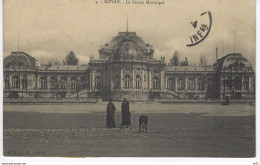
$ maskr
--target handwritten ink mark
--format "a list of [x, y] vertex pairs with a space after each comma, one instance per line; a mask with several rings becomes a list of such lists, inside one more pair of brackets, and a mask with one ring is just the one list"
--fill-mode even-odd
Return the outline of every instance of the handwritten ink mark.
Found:
[[204, 12], [200, 15], [202, 16], [208, 12]]
[[[194, 34], [190, 36], [191, 44], [187, 44], [186, 46], [188, 46], [188, 47], [196, 45], [203, 41], [208, 35], [211, 29], [212, 23], [212, 18], [211, 13], [212, 12], [208, 11], [203, 13], [200, 15], [205, 15], [203, 14], [208, 13], [209, 19], [209, 26], [206, 24], [201, 24], [201, 27], [199, 27], [198, 31]], [[206, 34], [204, 35], [202, 35], [202, 32], [206, 32]], [[194, 25], [193, 27], [195, 28]]]
[[197, 26], [198, 21], [194, 21], [196, 22], [191, 22], [192, 25], [195, 29]]

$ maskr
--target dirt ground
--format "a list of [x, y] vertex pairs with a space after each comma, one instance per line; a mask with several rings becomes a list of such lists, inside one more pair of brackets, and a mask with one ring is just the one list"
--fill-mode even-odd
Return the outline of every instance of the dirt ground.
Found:
[[[170, 104], [131, 104], [132, 114], [131, 118], [132, 124], [131, 128], [120, 129], [119, 124], [121, 121], [120, 104], [116, 102], [117, 111], [115, 116], [116, 120], [117, 128], [113, 129], [105, 128], [105, 122], [106, 114], [104, 110], [104, 104], [56, 105], [4, 105], [4, 110], [3, 114], [4, 124], [3, 136], [4, 140], [4, 156], [31, 156], [44, 157], [48, 156], [61, 157], [255, 157], [255, 105], [236, 104], [229, 106], [223, 106], [211, 104], [206, 104], [200, 105], [196, 104], [190, 105]], [[149, 118], [147, 135], [138, 133], [138, 117], [142, 114], [146, 114]]]

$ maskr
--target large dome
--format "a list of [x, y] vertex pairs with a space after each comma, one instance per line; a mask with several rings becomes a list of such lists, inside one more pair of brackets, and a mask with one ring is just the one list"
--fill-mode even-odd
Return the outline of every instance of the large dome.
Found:
[[135, 42], [131, 39], [129, 38], [125, 38], [125, 39], [115, 45], [112, 52], [113, 58], [113, 60], [129, 60], [133, 59], [138, 60], [142, 60], [143, 57], [144, 59], [144, 52], [142, 48]]
[[250, 62], [244, 57], [240, 54], [233, 54], [233, 55], [228, 57], [228, 59], [227, 57], [223, 63], [222, 68], [223, 69], [228, 69], [233, 67], [233, 65], [241, 65], [245, 68], [248, 69], [252, 69], [252, 66]]
[[131, 40], [137, 44], [144, 49], [146, 48], [146, 45], [142, 38], [141, 38], [138, 36], [137, 36], [135, 32], [119, 32], [117, 36], [113, 37], [111, 41], [108, 44], [108, 49], [113, 49], [116, 45], [124, 40]]
[[11, 55], [7, 56], [4, 60], [4, 66], [2, 67], [7, 68], [22, 68], [33, 69], [35, 68], [36, 60], [34, 58], [27, 54], [23, 52], [12, 52]]
[[231, 53], [233, 54], [229, 54], [223, 57], [217, 61], [219, 70], [253, 70], [252, 65], [242, 54], [238, 53]]
[[154, 51], [151, 45], [147, 44], [143, 41], [143, 39], [138, 36], [137, 36], [135, 32], [119, 32], [117, 36], [112, 38], [112, 40], [107, 44], [103, 46], [102, 46], [100, 50], [99, 48], [100, 58], [111, 58], [114, 60], [133, 60], [131, 59], [138, 60], [145, 60], [148, 56], [152, 57]]

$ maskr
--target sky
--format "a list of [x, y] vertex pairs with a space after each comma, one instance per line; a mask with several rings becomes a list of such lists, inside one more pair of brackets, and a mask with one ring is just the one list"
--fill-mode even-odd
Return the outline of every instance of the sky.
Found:
[[[38, 59], [42, 63], [46, 63], [50, 58], [62, 61], [69, 52], [73, 49], [81, 64], [85, 64], [89, 62], [90, 55], [94, 55], [97, 60], [99, 56], [98, 50], [100, 46], [107, 43], [120, 32], [126, 31], [126, 21], [128, 16], [128, 29], [132, 32], [136, 32], [138, 36], [142, 37], [145, 42], [153, 45], [155, 51], [153, 56], [158, 59], [164, 55], [167, 63], [173, 55], [174, 51], [179, 51], [181, 60], [187, 57], [190, 64], [196, 63], [198, 64], [201, 54], [206, 56], [209, 64], [213, 64], [216, 60], [216, 46], [219, 49], [218, 54], [219, 58], [229, 53], [240, 53], [248, 59], [255, 69], [256, 50], [255, 39], [256, 41], [255, 12], [255, 0], [164, 0], [165, 4], [161, 5], [153, 5], [125, 4], [125, 0], [121, 0], [121, 4], [105, 4], [103, 0], [92, 0], [17, 0], [4, 0], [3, 4], [4, 10], [3, 16], [4, 40], [4, 57], [10, 55], [12, 51], [18, 51], [18, 37], [19, 39], [19, 51], [23, 51]], [[185, 45], [191, 42], [189, 36], [195, 33], [195, 32], [190, 22], [197, 20], [208, 23], [208, 17], [201, 17], [200, 14], [206, 11], [210, 11], [212, 15], [212, 28], [207, 37], [201, 43], [189, 48]]]

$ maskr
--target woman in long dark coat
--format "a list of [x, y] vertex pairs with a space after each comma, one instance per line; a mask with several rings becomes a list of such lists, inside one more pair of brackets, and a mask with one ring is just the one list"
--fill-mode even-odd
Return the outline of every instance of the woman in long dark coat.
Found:
[[112, 128], [116, 127], [115, 124], [115, 120], [114, 116], [116, 109], [113, 103], [112, 104], [112, 99], [109, 99], [109, 103], [107, 105], [107, 110], [106, 108], [107, 113], [106, 124], [107, 127]]
[[131, 126], [131, 119], [130, 121], [131, 114], [129, 108], [129, 103], [125, 97], [122, 103], [121, 110], [122, 108], [121, 114], [122, 112], [122, 126], [124, 127], [126, 124], [127, 128], [130, 124]]

